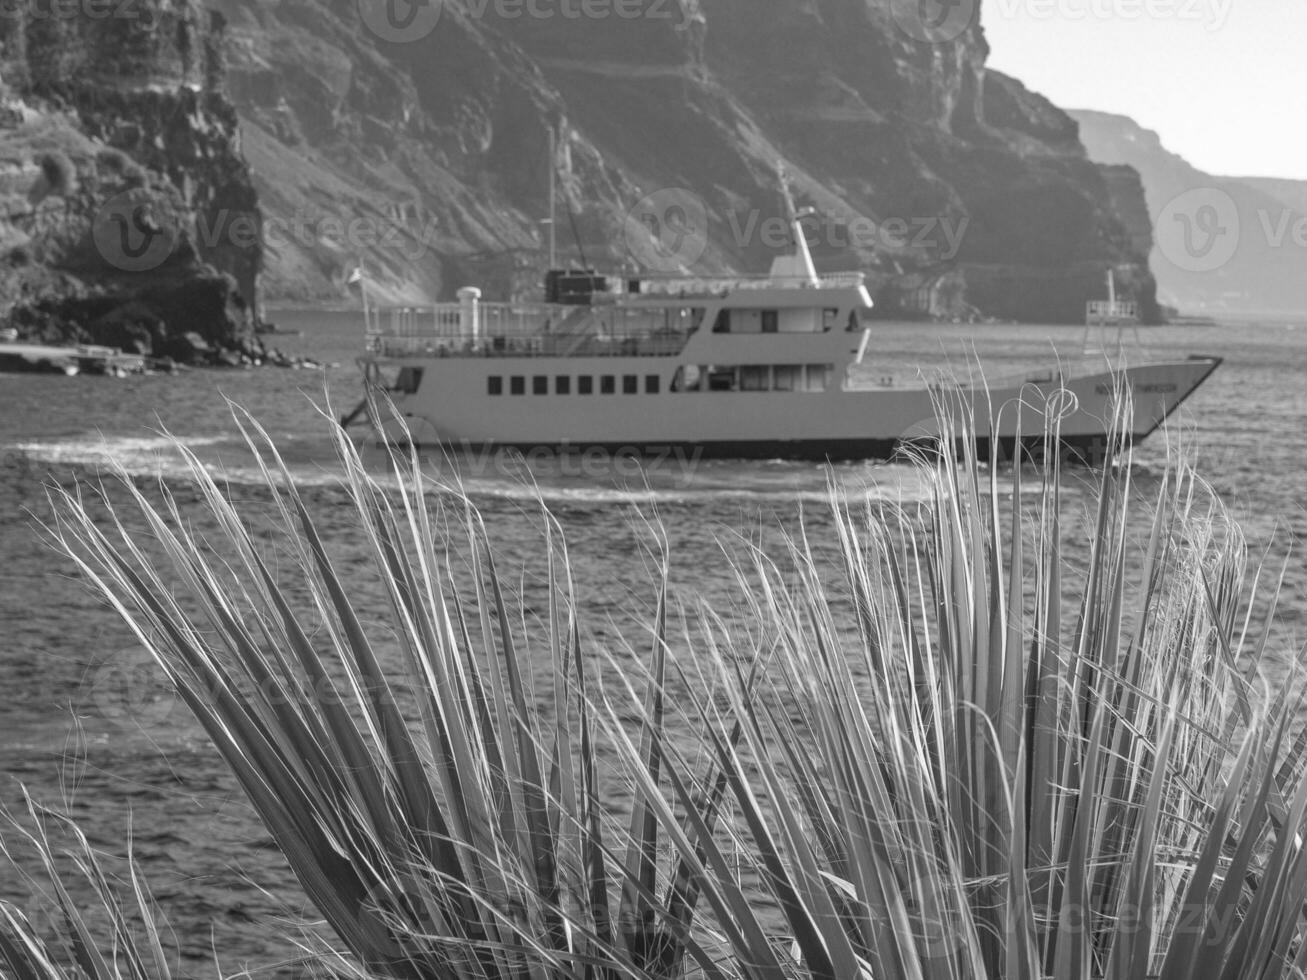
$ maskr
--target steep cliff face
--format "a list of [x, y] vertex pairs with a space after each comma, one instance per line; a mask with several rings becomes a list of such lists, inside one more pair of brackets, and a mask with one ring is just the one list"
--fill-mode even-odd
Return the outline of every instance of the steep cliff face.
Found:
[[0, 313], [24, 333], [51, 341], [77, 340], [116, 344], [143, 352], [194, 360], [198, 351], [252, 348], [262, 237], [256, 196], [240, 148], [239, 119], [223, 92], [223, 22], [190, 0], [141, 0], [132, 4], [63, 6], [60, 17], [37, 7], [16, 6], [0, 20], [0, 294], [8, 301]]
[[[1101, 296], [1104, 269], [1116, 267], [1147, 305], [1154, 299], [1131, 202], [1083, 152], [1074, 122], [1045, 100], [986, 68], [987, 45], [974, 25], [946, 44], [920, 42], [901, 27], [888, 0], [646, 0], [588, 4], [475, 0], [435, 4], [435, 22], [398, 28], [377, 22], [373, 0], [218, 0], [233, 37], [230, 90], [245, 123], [246, 145], [269, 222], [295, 231], [269, 243], [266, 288], [283, 300], [348, 300], [345, 273], [363, 256], [380, 292], [399, 302], [446, 296], [471, 280], [497, 296], [528, 290], [547, 263], [542, 219], [548, 217], [549, 127], [558, 129], [559, 242], [567, 261], [637, 269], [666, 254], [694, 271], [763, 271], [785, 240], [777, 234], [776, 163], [785, 163], [801, 204], [817, 209], [809, 224], [814, 252], [823, 268], [868, 270], [887, 313], [984, 314], [1040, 320], [1079, 320], [1085, 300]], [[691, 222], [669, 236], [665, 219], [688, 213]]]
[[1127, 166], [1141, 173], [1149, 212], [1157, 232], [1151, 260], [1163, 301], [1187, 313], [1241, 315], [1299, 313], [1307, 307], [1307, 183], [1215, 176], [1201, 171], [1164, 146], [1158, 134], [1123, 116], [1091, 111], [1074, 111], [1091, 157], [1103, 163]]

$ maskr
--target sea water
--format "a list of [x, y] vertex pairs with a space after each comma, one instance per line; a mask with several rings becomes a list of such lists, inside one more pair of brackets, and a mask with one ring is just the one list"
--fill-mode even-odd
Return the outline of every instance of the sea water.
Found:
[[[361, 393], [355, 359], [363, 338], [356, 315], [304, 313], [277, 318], [300, 336], [270, 336], [269, 343], [332, 365], [324, 370], [199, 371], [122, 379], [0, 374], [0, 781], [0, 804], [20, 810], [24, 790], [43, 802], [71, 808], [98, 847], [120, 855], [130, 826], [139, 860], [182, 944], [188, 974], [211, 974], [214, 947], [227, 973], [241, 966], [294, 974], [285, 912], [314, 918], [279, 854], [197, 726], [161, 685], [141, 687], [132, 672], [149, 672], [126, 629], [43, 538], [38, 525], [49, 515], [46, 486], [99, 480], [111, 463], [124, 467], [153, 500], [162, 480], [202, 533], [205, 516], [172, 439], [192, 449], [256, 516], [265, 498], [226, 401], [246, 407], [273, 435], [351, 580], [367, 582], [362, 537], [339, 487], [329, 420], [352, 408]], [[778, 547], [782, 534], [806, 522], [813, 540], [824, 541], [829, 487], [856, 501], [910, 503], [924, 494], [923, 480], [910, 465], [878, 462], [824, 466], [780, 461], [736, 462], [671, 458], [647, 472], [622, 459], [580, 467], [496, 455], [427, 460], [435, 476], [458, 477], [486, 519], [504, 577], [532, 617], [546, 609], [540, 501], [549, 506], [567, 535], [587, 642], [617, 653], [648, 648], [655, 590], [650, 519], [662, 526], [671, 549], [673, 597], [689, 610], [701, 598], [724, 610], [738, 610], [738, 588], [723, 556], [750, 541]], [[1149, 329], [1141, 337], [1153, 352], [1221, 355], [1226, 363], [1183, 407], [1170, 432], [1196, 448], [1202, 473], [1242, 526], [1252, 546], [1282, 554], [1307, 530], [1302, 484], [1307, 448], [1307, 325], [1304, 321]], [[1006, 375], [1080, 353], [1084, 331], [1075, 328], [874, 324], [867, 374], [905, 376], [943, 366]], [[1307, 599], [1307, 559], [1291, 555], [1273, 653], [1281, 664], [1296, 656]], [[1134, 452], [1142, 491], [1154, 486], [1167, 458], [1167, 439], [1159, 433]], [[365, 623], [380, 624], [387, 615], [383, 594], [365, 585], [354, 596]], [[1083, 471], [1066, 475], [1068, 495], [1088, 497], [1088, 475]], [[549, 697], [547, 650], [538, 657], [540, 696]]]

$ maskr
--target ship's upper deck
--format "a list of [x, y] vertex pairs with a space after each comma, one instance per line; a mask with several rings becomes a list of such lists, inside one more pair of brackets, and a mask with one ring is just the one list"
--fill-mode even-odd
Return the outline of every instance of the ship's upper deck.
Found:
[[679, 352], [704, 318], [691, 309], [642, 309], [616, 305], [605, 308], [555, 304], [478, 303], [473, 311], [461, 304], [442, 304], [427, 308], [401, 308], [373, 312], [368, 321], [367, 352], [384, 357], [426, 356], [527, 356], [556, 357], [670, 355]]
[[585, 275], [586, 287], [580, 293], [552, 290], [567, 301], [529, 304], [481, 302], [478, 290], [462, 290], [459, 301], [422, 308], [370, 309], [367, 313], [367, 353], [380, 357], [527, 356], [535, 357], [674, 356], [682, 351], [691, 336], [706, 326], [715, 334], [821, 334], [856, 326], [856, 311], [871, 307], [861, 272], [812, 277], [775, 276], [702, 278], [680, 277], [604, 278]]
[[[697, 333], [696, 346], [712, 354], [734, 353], [746, 335], [776, 334], [812, 338], [858, 328], [857, 312], [873, 307], [862, 272], [819, 274], [815, 269], [798, 212], [782, 179], [792, 231], [793, 254], [776, 256], [767, 276], [694, 276], [680, 275], [601, 276], [592, 269], [550, 270], [545, 277], [545, 304], [482, 303], [479, 289], [460, 289], [459, 301], [424, 309], [366, 310], [368, 352], [377, 357], [522, 356], [561, 357], [627, 356], [676, 356]], [[831, 345], [831, 362], [846, 358], [848, 345], [841, 339]], [[366, 282], [361, 269], [357, 272], [366, 296]], [[705, 344], [704, 332], [710, 332], [715, 343]]]

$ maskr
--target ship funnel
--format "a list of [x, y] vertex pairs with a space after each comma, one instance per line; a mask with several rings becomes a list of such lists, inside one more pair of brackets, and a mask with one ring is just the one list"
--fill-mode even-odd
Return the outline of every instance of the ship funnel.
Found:
[[475, 287], [465, 287], [457, 291], [457, 296], [460, 303], [460, 331], [464, 339], [470, 340], [474, 343], [478, 343], [480, 339], [480, 308], [481, 290]]

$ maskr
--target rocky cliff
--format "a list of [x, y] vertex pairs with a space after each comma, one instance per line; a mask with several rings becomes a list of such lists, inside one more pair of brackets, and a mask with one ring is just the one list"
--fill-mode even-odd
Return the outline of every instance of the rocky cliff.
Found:
[[0, 18], [0, 315], [23, 334], [53, 342], [89, 341], [182, 360], [207, 360], [234, 349], [257, 354], [254, 325], [263, 236], [255, 191], [241, 153], [239, 117], [225, 95], [222, 18], [188, 0], [141, 0], [129, 4], [11, 5]]
[[[1152, 310], [1155, 287], [1147, 268], [1142, 193], [1126, 170], [1105, 171], [1087, 158], [1071, 118], [1015, 81], [986, 69], [987, 45], [976, 24], [937, 44], [919, 39], [891, 0], [629, 0], [581, 4], [567, 0], [447, 0], [424, 6], [378, 0], [216, 0], [229, 22], [229, 93], [242, 118], [246, 152], [265, 213], [266, 295], [284, 303], [350, 302], [347, 274], [362, 259], [379, 293], [392, 302], [447, 298], [460, 286], [476, 282], [492, 297], [527, 294], [543, 273], [550, 169], [559, 175], [558, 241], [565, 261], [612, 267], [762, 272], [785, 240], [777, 231], [776, 165], [783, 161], [801, 204], [816, 209], [808, 224], [819, 266], [867, 271], [884, 313], [1079, 321], [1086, 300], [1100, 297], [1105, 268]], [[552, 167], [549, 157], [551, 127], [560, 137]]]
[[1121, 115], [1077, 110], [1073, 112], [1092, 158], [1104, 164], [1126, 166], [1142, 175], [1148, 210], [1156, 229], [1152, 263], [1162, 301], [1186, 313], [1216, 315], [1300, 314], [1307, 306], [1307, 182], [1214, 176], [1200, 170], [1164, 146], [1158, 134]]

